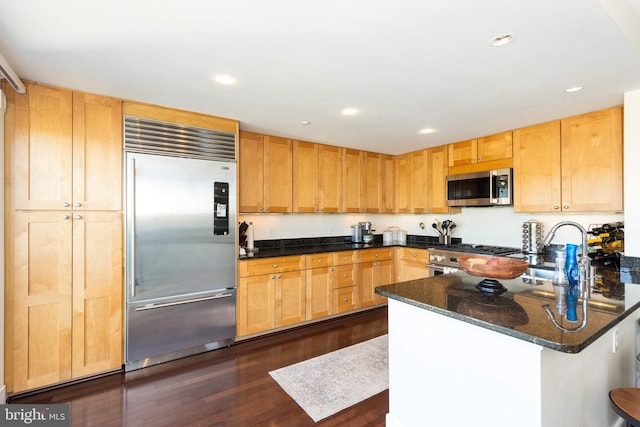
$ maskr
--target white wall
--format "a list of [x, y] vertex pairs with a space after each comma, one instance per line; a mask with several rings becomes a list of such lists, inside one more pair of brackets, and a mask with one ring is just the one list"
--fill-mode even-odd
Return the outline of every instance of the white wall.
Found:
[[[240, 221], [252, 221], [254, 225], [254, 239], [259, 240], [305, 237], [351, 236], [351, 225], [356, 224], [360, 221], [371, 221], [377, 235], [390, 226], [399, 226], [410, 234], [430, 236], [437, 236], [437, 232], [430, 225], [437, 219], [441, 220], [450, 219], [456, 222], [457, 226], [453, 233], [453, 237], [459, 237], [466, 243], [487, 244], [520, 248], [522, 244], [522, 222], [534, 219], [543, 223], [543, 229], [547, 230], [555, 223], [566, 220], [573, 220], [587, 228], [591, 225], [624, 220], [624, 214], [593, 214], [577, 215], [513, 213], [513, 207], [497, 207], [493, 208], [463, 208], [462, 213], [450, 215], [407, 215], [375, 214], [359, 215], [337, 214], [266, 214], [240, 215]], [[582, 239], [574, 227], [566, 227], [559, 230], [553, 242], [558, 244], [571, 243], [580, 244]], [[421, 221], [427, 226], [423, 231], [418, 225]]]

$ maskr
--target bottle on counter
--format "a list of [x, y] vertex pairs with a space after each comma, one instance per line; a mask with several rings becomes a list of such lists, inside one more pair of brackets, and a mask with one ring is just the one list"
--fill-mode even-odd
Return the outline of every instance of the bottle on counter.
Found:
[[566, 257], [566, 252], [563, 250], [558, 250], [556, 253], [554, 273], [552, 277], [552, 283], [556, 297], [556, 308], [559, 315], [565, 315], [567, 310], [566, 297], [569, 285], [569, 282], [565, 271]]
[[577, 315], [577, 304], [579, 292], [579, 272], [577, 256], [577, 250], [578, 246], [573, 244], [566, 244], [566, 260], [565, 271], [569, 284], [566, 295], [567, 307], [566, 319], [569, 321], [574, 322], [578, 320]]

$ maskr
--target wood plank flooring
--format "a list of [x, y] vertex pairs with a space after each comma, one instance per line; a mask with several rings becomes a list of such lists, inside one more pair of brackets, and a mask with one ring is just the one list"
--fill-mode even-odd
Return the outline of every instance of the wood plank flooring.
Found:
[[279, 386], [267, 373], [272, 370], [358, 343], [387, 333], [387, 307], [379, 307], [374, 309], [321, 323], [238, 343], [230, 347], [127, 373], [119, 373], [53, 390], [12, 398], [9, 403], [69, 403], [71, 426], [131, 426], [170, 426], [174, 427], [193, 426], [384, 426], [389, 406], [387, 390], [316, 424]]

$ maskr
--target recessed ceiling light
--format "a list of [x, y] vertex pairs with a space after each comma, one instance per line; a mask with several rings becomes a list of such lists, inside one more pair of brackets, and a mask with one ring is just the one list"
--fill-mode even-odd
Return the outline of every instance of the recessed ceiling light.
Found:
[[304, 120], [300, 122], [302, 123], [301, 124], [306, 126], [311, 124], [312, 123], [308, 120]]
[[228, 75], [219, 75], [215, 77], [215, 81], [221, 84], [228, 85], [233, 84], [235, 81], [236, 80], [232, 77]]
[[435, 132], [435, 129], [427, 128], [420, 130], [419, 133], [424, 134], [429, 134]]
[[583, 89], [583, 86], [576, 85], [576, 86], [571, 87], [566, 89], [565, 91], [566, 93], [570, 93], [577, 92]]
[[347, 109], [343, 109], [342, 112], [343, 115], [347, 115], [349, 116], [358, 114], [359, 111], [357, 109], [353, 108], [345, 108]]
[[509, 34], [503, 34], [501, 35], [496, 37], [492, 40], [492, 44], [494, 47], [498, 47], [506, 45], [512, 42], [513, 40], [513, 35]]

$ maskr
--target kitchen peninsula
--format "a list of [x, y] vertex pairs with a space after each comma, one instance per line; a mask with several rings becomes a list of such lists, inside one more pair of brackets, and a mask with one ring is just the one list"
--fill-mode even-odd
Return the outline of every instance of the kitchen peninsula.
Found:
[[[552, 325], [542, 306], [547, 304], [554, 308], [555, 299], [551, 285], [528, 285], [520, 278], [501, 281], [508, 292], [491, 299], [474, 288], [481, 279], [462, 272], [404, 282], [378, 287], [375, 292], [388, 298], [389, 314], [390, 399], [387, 426], [442, 425], [513, 426], [612, 426], [618, 418], [609, 407], [608, 392], [614, 388], [635, 386], [635, 339], [640, 311], [640, 286], [622, 283], [614, 299], [596, 295], [589, 301], [587, 328], [579, 332], [564, 332]], [[568, 323], [554, 311], [555, 317], [565, 327], [572, 328], [580, 323]]]

